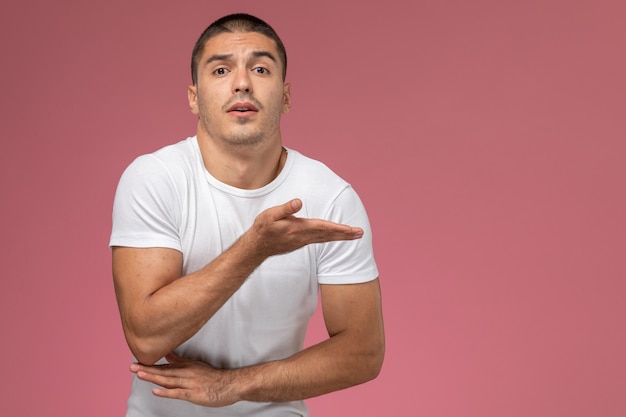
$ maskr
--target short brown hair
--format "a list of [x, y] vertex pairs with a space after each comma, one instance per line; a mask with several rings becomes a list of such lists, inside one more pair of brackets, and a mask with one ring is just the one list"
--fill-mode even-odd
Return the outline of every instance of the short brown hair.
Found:
[[211, 38], [221, 33], [244, 32], [254, 32], [262, 34], [274, 40], [276, 44], [283, 66], [283, 81], [286, 77], [287, 65], [287, 57], [285, 48], [280, 38], [271, 26], [264, 21], [254, 16], [243, 13], [238, 13], [225, 16], [217, 20], [207, 27], [197, 41], [193, 49], [191, 64], [191, 73], [193, 85], [197, 85], [198, 62], [203, 52], [206, 42]]

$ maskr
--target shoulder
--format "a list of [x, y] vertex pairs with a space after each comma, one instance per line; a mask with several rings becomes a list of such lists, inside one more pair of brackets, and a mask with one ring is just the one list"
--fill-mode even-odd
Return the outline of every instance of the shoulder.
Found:
[[142, 155], [138, 157], [127, 167], [122, 176], [122, 181], [141, 182], [160, 182], [164, 181], [176, 183], [192, 175], [196, 168], [198, 156], [195, 138], [187, 138], [187, 139], [160, 149], [152, 153]]
[[323, 163], [317, 160], [305, 156], [297, 151], [293, 151], [294, 161], [289, 174], [291, 187], [297, 191], [296, 196], [302, 199], [308, 209], [306, 215], [312, 217], [328, 218], [335, 209], [351, 211], [361, 203], [355, 191], [348, 182]]
[[294, 159], [293, 167], [290, 173], [291, 177], [302, 184], [306, 184], [310, 190], [316, 190], [325, 194], [334, 192], [338, 192], [350, 186], [350, 184], [342, 178], [326, 165], [319, 161], [306, 156], [296, 151], [289, 150], [293, 153]]

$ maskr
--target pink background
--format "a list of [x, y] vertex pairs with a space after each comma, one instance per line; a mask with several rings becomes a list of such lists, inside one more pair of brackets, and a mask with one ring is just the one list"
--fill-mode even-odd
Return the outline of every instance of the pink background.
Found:
[[[283, 37], [288, 50], [294, 107], [283, 123], [285, 144], [326, 162], [355, 186], [368, 208], [374, 229], [376, 254], [381, 269], [388, 348], [381, 377], [369, 384], [309, 401], [314, 416], [427, 416], [431, 417], [624, 416], [626, 412], [625, 260], [626, 210], [626, 39], [624, 2], [604, 0], [468, 1], [259, 2], [157, 1], [38, 1], [7, 2], [0, 13], [1, 88], [0, 159], [2, 252], [0, 414], [8, 416], [122, 416], [129, 387], [129, 354], [123, 339], [112, 288], [108, 242], [112, 196], [121, 171], [133, 158], [194, 133], [195, 121], [186, 106], [189, 53], [199, 33], [214, 19], [229, 12], [248, 11], [269, 21]], [[319, 316], [311, 326], [310, 343], [324, 335]]]

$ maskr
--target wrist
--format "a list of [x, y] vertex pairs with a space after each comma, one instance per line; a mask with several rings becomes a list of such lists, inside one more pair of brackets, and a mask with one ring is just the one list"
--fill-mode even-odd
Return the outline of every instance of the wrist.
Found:
[[253, 227], [241, 236], [238, 242], [243, 258], [257, 266], [264, 262], [267, 258], [271, 256], [270, 250], [267, 246], [267, 243]]
[[258, 366], [247, 367], [236, 369], [229, 371], [231, 374], [233, 385], [233, 394], [237, 399], [237, 401], [259, 401], [258, 396], [258, 385], [256, 382], [257, 374], [254, 368], [259, 367]]

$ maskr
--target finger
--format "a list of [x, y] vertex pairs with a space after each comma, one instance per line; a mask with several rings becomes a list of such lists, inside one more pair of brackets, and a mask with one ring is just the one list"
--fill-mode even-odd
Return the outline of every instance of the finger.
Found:
[[271, 216], [274, 221], [282, 219], [290, 216], [298, 212], [302, 207], [302, 201], [297, 198], [289, 201], [281, 205], [271, 208]]
[[131, 372], [137, 374], [142, 373], [142, 375], [162, 375], [166, 376], [179, 374], [182, 370], [187, 369], [186, 362], [180, 362], [178, 363], [171, 363], [155, 365], [148, 366], [135, 363], [131, 364], [130, 369]]
[[363, 237], [364, 233], [363, 229], [359, 228], [352, 228], [351, 233], [350, 231], [351, 239], [353, 240], [360, 239]]
[[330, 231], [326, 230], [320, 231], [313, 231], [311, 239], [313, 239], [315, 243], [319, 243], [336, 241], [353, 240], [361, 239], [363, 236], [363, 231], [357, 228], [352, 228], [339, 231]]
[[188, 390], [179, 388], [153, 388], [152, 393], [156, 396], [164, 398], [174, 399], [189, 400], [190, 396]]
[[145, 371], [141, 370], [136, 373], [137, 377], [142, 380], [148, 382], [158, 385], [162, 387], [170, 389], [175, 388], [187, 388], [189, 382], [187, 378], [182, 377], [178, 375], [169, 375], [154, 373], [149, 371]]
[[144, 365], [137, 363], [132, 363], [129, 368], [131, 372], [137, 374], [138, 372], [159, 373], [163, 373], [167, 368], [170, 364], [148, 365]]
[[364, 232], [362, 228], [332, 222], [318, 219], [302, 219], [302, 223], [307, 230], [310, 238], [314, 239], [318, 243], [322, 242], [340, 240], [348, 240], [359, 239], [363, 237]]
[[132, 373], [136, 373], [143, 368], [142, 367], [140, 364], [136, 363], [132, 363], [129, 368]]
[[301, 200], [297, 198], [292, 200], [287, 203], [293, 211], [289, 214], [294, 214], [301, 210], [303, 204]]

